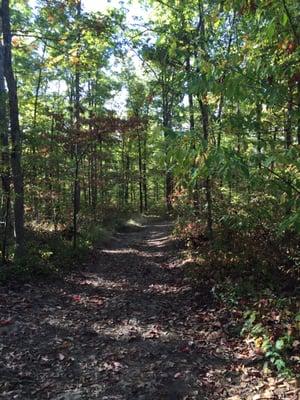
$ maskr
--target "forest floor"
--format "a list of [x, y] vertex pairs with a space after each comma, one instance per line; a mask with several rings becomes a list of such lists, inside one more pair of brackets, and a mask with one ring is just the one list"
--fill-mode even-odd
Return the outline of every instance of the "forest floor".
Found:
[[210, 290], [197, 291], [185, 276], [178, 243], [171, 237], [172, 224], [157, 221], [139, 229], [131, 229], [118, 234], [106, 245], [96, 251], [93, 260], [68, 276], [65, 280], [21, 285], [16, 283], [0, 288], [0, 399], [41, 400], [77, 400], [90, 399], [117, 400], [252, 399], [291, 399], [298, 400], [300, 395], [286, 381], [263, 375], [259, 357], [252, 352], [240, 335], [229, 333], [228, 324], [234, 324], [232, 314], [221, 304], [216, 302]]

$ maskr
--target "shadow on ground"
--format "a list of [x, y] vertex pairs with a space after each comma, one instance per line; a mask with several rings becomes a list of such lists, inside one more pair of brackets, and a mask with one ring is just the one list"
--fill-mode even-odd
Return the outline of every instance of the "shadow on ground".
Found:
[[1, 353], [0, 370], [0, 399], [32, 400], [36, 399], [67, 400], [91, 399], [116, 400], [157, 400], [212, 399], [228, 398], [240, 384], [240, 375], [230, 367], [234, 357], [234, 350], [230, 347], [218, 321], [214, 321], [214, 306], [208, 293], [198, 295], [184, 278], [175, 241], [170, 236], [171, 222], [159, 222], [138, 230], [119, 233], [106, 248], [98, 249], [96, 262], [70, 277], [64, 282], [24, 286], [17, 289], [2, 288], [0, 292], [2, 320], [9, 322], [0, 329], [0, 349]]

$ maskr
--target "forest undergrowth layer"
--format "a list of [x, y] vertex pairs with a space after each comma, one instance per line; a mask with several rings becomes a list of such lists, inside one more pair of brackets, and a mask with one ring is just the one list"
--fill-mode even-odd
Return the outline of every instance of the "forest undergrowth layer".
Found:
[[[231, 230], [227, 231], [221, 226], [215, 230], [214, 242], [207, 241], [206, 227], [200, 220], [187, 222], [185, 218], [179, 218], [175, 230], [177, 237], [185, 243], [186, 249], [183, 254], [185, 270], [199, 292], [206, 291], [209, 297], [213, 297], [216, 302], [224, 307], [231, 316], [227, 329], [233, 334], [243, 336], [266, 374], [274, 370], [281, 376], [299, 376], [300, 370], [299, 354], [300, 346], [300, 303], [299, 256], [296, 237], [294, 241], [285, 237], [280, 238], [266, 229], [261, 225], [246, 231]], [[236, 324], [231, 325], [234, 319]]]
[[62, 279], [72, 271], [77, 268], [83, 263], [86, 263], [93, 253], [96, 247], [108, 243], [116, 232], [128, 229], [140, 228], [150, 217], [136, 214], [130, 218], [128, 213], [121, 214], [117, 214], [111, 210], [108, 217], [101, 221], [86, 218], [80, 225], [80, 229], [78, 233], [78, 246], [74, 248], [72, 239], [73, 237], [73, 230], [72, 226], [66, 225], [62, 225], [55, 227], [47, 222], [39, 223], [34, 222], [26, 227], [26, 240], [28, 244], [26, 255], [14, 262], [11, 260], [7, 260], [6, 264], [0, 268], [0, 281], [3, 285], [7, 282], [15, 281], [27, 283], [31, 281], [53, 279]]

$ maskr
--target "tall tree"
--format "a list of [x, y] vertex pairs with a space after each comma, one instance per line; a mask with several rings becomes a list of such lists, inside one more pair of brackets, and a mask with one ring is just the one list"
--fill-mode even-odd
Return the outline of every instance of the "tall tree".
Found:
[[19, 119], [19, 109], [17, 87], [12, 64], [12, 40], [10, 16], [9, 0], [2, 0], [2, 6], [1, 10], [4, 52], [4, 72], [8, 88], [9, 108], [10, 121], [11, 147], [11, 162], [12, 176], [14, 188], [14, 223], [16, 247], [16, 256], [18, 257], [24, 255], [24, 198], [23, 175], [21, 160], [22, 152], [22, 140]]

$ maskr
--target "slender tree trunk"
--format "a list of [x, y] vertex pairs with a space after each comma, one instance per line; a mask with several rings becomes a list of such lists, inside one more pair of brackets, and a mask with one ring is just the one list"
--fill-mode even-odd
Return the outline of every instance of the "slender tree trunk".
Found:
[[127, 149], [125, 157], [126, 166], [125, 169], [126, 167], [125, 188], [125, 204], [128, 205], [129, 199], [129, 192], [130, 174], [130, 157], [128, 151]]
[[166, 190], [167, 208], [168, 212], [172, 212], [173, 208], [172, 203], [173, 183], [173, 176], [172, 172], [168, 169], [166, 175]]
[[[75, 77], [75, 130], [76, 130], [75, 134], [76, 136], [74, 148], [75, 166], [74, 186], [73, 195], [73, 247], [76, 248], [77, 246], [77, 217], [80, 207], [80, 186], [79, 177], [80, 155], [80, 151], [79, 146], [77, 142], [77, 137], [80, 131], [80, 71], [79, 66], [80, 65], [76, 64]], [[79, 48], [81, 39], [81, 33], [79, 28], [77, 36], [77, 58], [79, 58], [80, 54]], [[79, 0], [76, 5], [77, 15], [77, 21], [79, 21], [81, 14], [81, 0]]]
[[173, 174], [170, 167], [171, 167], [168, 158], [170, 147], [170, 140], [171, 120], [170, 107], [168, 98], [169, 96], [167, 92], [166, 88], [163, 88], [163, 124], [165, 141], [167, 162], [166, 163], [166, 176], [165, 183], [166, 203], [168, 212], [172, 212], [173, 208], [172, 203], [173, 185], [174, 187], [173, 178]]
[[100, 202], [101, 212], [102, 214], [104, 209], [105, 195], [104, 191], [105, 185], [105, 181], [104, 183], [105, 176], [104, 171], [103, 152], [103, 139], [100, 132], [99, 143], [99, 153], [100, 151], [99, 158], [99, 167], [100, 187]]
[[[195, 122], [194, 103], [194, 99], [192, 93], [191, 94], [189, 90], [188, 96], [189, 108], [189, 121], [191, 136], [192, 144], [192, 148], [194, 151], [196, 147], [194, 139], [195, 140], [194, 136], [195, 128]], [[199, 212], [200, 207], [199, 188], [199, 182], [198, 178], [195, 182], [195, 186], [192, 189], [192, 194], [189, 196], [193, 198], [192, 199], [195, 213], [196, 216]], [[188, 83], [190, 80], [191, 69], [190, 60], [190, 55], [188, 55], [186, 59], [186, 70], [188, 78]], [[196, 156], [193, 162], [193, 169], [197, 168], [196, 161]]]
[[[49, 219], [54, 221], [54, 209], [53, 198], [54, 194], [53, 185], [53, 181], [54, 175], [53, 177], [54, 167], [53, 162], [50, 156], [48, 164], [49, 169], [48, 182], [49, 186], [48, 188], [50, 195], [49, 204], [48, 202], [49, 212]], [[54, 136], [55, 120], [53, 116], [52, 118], [50, 136], [50, 154], [54, 154]]]
[[89, 208], [90, 209], [92, 205], [92, 194], [91, 196], [92, 190], [92, 154], [89, 154], [87, 158], [87, 170], [88, 184], [87, 197], [87, 201]]
[[9, 6], [9, 0], [2, 0], [2, 24], [4, 48], [4, 71], [8, 89], [10, 124], [10, 129], [12, 146], [11, 155], [11, 163], [13, 182], [15, 195], [14, 202], [14, 224], [16, 248], [16, 257], [21, 257], [24, 253], [24, 195], [23, 174], [21, 161], [22, 151], [21, 134], [19, 122], [19, 108], [17, 92], [17, 87], [12, 64], [11, 38], [12, 38], [11, 32]]
[[[202, 94], [199, 93], [198, 98], [202, 119], [202, 124], [204, 144], [204, 151], [208, 150], [209, 138], [209, 110], [207, 100], [207, 93], [205, 92]], [[205, 193], [207, 209], [207, 231], [209, 239], [213, 241], [213, 226], [212, 203], [212, 192], [211, 177], [209, 173], [205, 181]], [[208, 60], [207, 45], [208, 45], [206, 36], [205, 15], [202, 2], [198, 0], [198, 12], [199, 14], [198, 31], [200, 35], [200, 45], [204, 59]], [[205, 72], [203, 74], [205, 77]]]
[[77, 231], [78, 227], [77, 226], [77, 217], [80, 207], [80, 194], [79, 173], [79, 162], [80, 162], [78, 158], [76, 158], [75, 165], [74, 187], [73, 204], [73, 248], [75, 249], [77, 246], [77, 235], [78, 237]]
[[148, 211], [148, 196], [147, 177], [147, 131], [144, 132], [143, 149], [144, 147], [143, 152], [143, 183], [144, 203], [144, 210], [147, 211]]
[[[97, 217], [96, 213], [97, 203], [97, 183], [96, 164], [97, 166], [96, 148], [97, 144], [93, 143], [91, 147], [91, 151], [88, 157], [88, 205], [92, 208], [92, 212], [96, 220]], [[94, 99], [94, 83], [91, 78], [88, 82], [89, 109], [89, 116], [91, 122], [93, 117]], [[93, 125], [90, 121], [89, 126], [90, 134], [93, 135]]]
[[[240, 156], [241, 152], [241, 136], [240, 131], [238, 128], [236, 132], [237, 140], [237, 152]], [[240, 107], [240, 104], [241, 103], [237, 102], [237, 109], [236, 114], [239, 119], [241, 115]], [[260, 141], [260, 138], [257, 140]]]
[[297, 83], [297, 104], [298, 112], [297, 129], [297, 141], [299, 146], [300, 144], [300, 79]]
[[122, 203], [123, 207], [126, 207], [127, 204], [126, 199], [127, 174], [126, 173], [126, 156], [127, 158], [126, 150], [126, 146], [125, 135], [122, 135], [122, 187], [123, 185], [122, 191], [123, 199]]
[[[292, 123], [293, 101], [293, 89], [292, 85], [289, 85], [288, 90], [288, 96], [287, 111], [285, 129], [285, 145], [287, 151], [293, 143], [292, 130]], [[292, 210], [292, 199], [293, 193], [292, 188], [290, 184], [291, 182], [291, 178], [290, 173], [288, 173], [287, 182], [288, 180], [287, 193], [286, 214], [289, 216]], [[286, 238], [289, 239], [289, 233]]]
[[[47, 45], [45, 43], [44, 45], [42, 55], [41, 63], [39, 68], [38, 77], [35, 93], [34, 107], [33, 120], [33, 130], [35, 130], [37, 122], [37, 114], [38, 106], [39, 96], [42, 80], [42, 69], [45, 57], [46, 49]], [[33, 149], [35, 153], [35, 146], [33, 146]]]
[[[271, 143], [272, 143], [271, 146], [272, 154], [275, 154], [276, 145], [277, 139], [278, 127], [275, 127], [274, 134], [273, 132], [273, 136], [272, 140], [273, 139]], [[273, 171], [275, 167], [275, 161], [272, 161], [270, 167], [271, 171]]]
[[155, 188], [155, 199], [157, 203], [159, 200], [159, 185], [158, 181], [156, 181]]
[[[36, 153], [36, 149], [35, 138], [37, 134], [36, 130], [38, 105], [40, 91], [42, 80], [42, 69], [44, 61], [47, 46], [45, 42], [43, 49], [42, 57], [39, 69], [37, 83], [35, 93], [34, 107], [33, 118], [32, 129], [34, 137], [33, 139], [32, 150], [33, 155], [37, 154]], [[39, 208], [37, 190], [37, 169], [35, 163], [35, 156], [33, 162], [33, 171], [32, 182], [31, 182], [33, 190], [33, 207], [35, 219], [38, 220], [39, 218]]]
[[2, 172], [1, 176], [2, 180], [3, 200], [2, 217], [4, 224], [2, 243], [2, 260], [4, 264], [6, 260], [6, 251], [7, 243], [8, 227], [10, 208], [10, 182], [9, 149], [8, 125], [7, 120], [7, 96], [5, 88], [4, 67], [4, 47], [0, 42], [0, 136], [1, 148]]
[[293, 96], [292, 85], [289, 85], [288, 92], [287, 114], [286, 118], [285, 131], [285, 145], [286, 149], [289, 149], [292, 144], [293, 140], [292, 133], [292, 121], [293, 101]]
[[261, 124], [262, 112], [262, 105], [259, 101], [256, 105], [256, 124], [257, 144], [257, 151], [259, 159], [258, 164], [260, 170], [262, 166], [261, 154], [262, 156], [262, 139], [261, 134], [262, 128]]
[[[224, 104], [224, 94], [222, 90], [222, 93], [221, 93], [218, 107], [217, 118], [218, 125], [220, 125]], [[220, 148], [221, 144], [221, 139], [222, 139], [220, 126], [218, 126], [217, 143], [217, 147]], [[222, 81], [225, 79], [222, 77], [223, 78]]]
[[95, 212], [97, 208], [97, 199], [98, 195], [97, 180], [97, 148], [95, 143], [92, 148], [91, 170], [91, 202], [93, 210], [93, 212]]
[[[90, 154], [87, 154], [83, 161], [82, 159], [81, 161], [82, 163], [82, 173], [83, 177], [82, 182], [82, 189], [85, 206], [85, 207], [87, 210], [90, 205], [90, 198], [89, 194], [90, 190], [89, 178], [88, 178], [90, 174], [90, 166], [89, 164]], [[87, 177], [88, 179], [85, 178]]]
[[[210, 176], [208, 175], [205, 181], [205, 193], [207, 209], [207, 230], [209, 239], [212, 240], [213, 238], [213, 226], [212, 205], [211, 182]], [[205, 148], [204, 150], [206, 151], [208, 147], [209, 131], [209, 119], [208, 106], [206, 103], [206, 96], [204, 96], [204, 102], [199, 96], [199, 102], [202, 118], [203, 137], [204, 141]]]
[[138, 158], [139, 176], [139, 197], [140, 207], [140, 211], [142, 214], [144, 210], [143, 207], [143, 175], [142, 162], [142, 158], [141, 139], [140, 132], [138, 132]]
[[55, 216], [54, 223], [55, 231], [57, 231], [58, 225], [58, 224], [61, 220], [61, 197], [62, 191], [60, 177], [60, 165], [58, 160], [56, 160], [55, 171], [56, 184], [57, 200], [55, 206]]
[[[225, 65], [219, 84], [220, 83], [222, 86], [221, 93], [218, 107], [217, 118], [218, 127], [217, 144], [218, 149], [221, 145], [221, 138], [222, 140], [221, 132], [221, 128], [220, 124], [222, 119], [222, 115], [225, 101], [224, 90], [224, 86], [226, 77], [228, 72]], [[226, 51], [226, 60], [227, 62], [230, 55], [232, 44], [234, 33], [234, 29], [236, 18], [236, 13], [235, 11], [231, 22], [231, 28]]]

